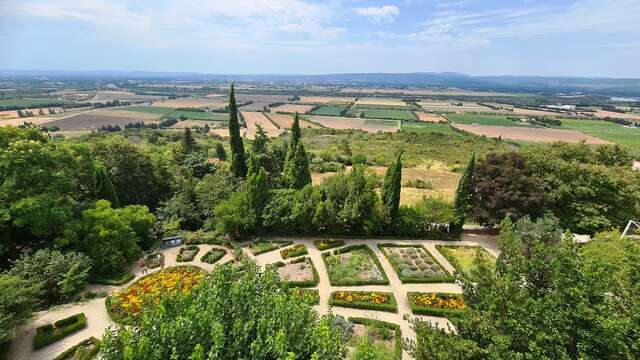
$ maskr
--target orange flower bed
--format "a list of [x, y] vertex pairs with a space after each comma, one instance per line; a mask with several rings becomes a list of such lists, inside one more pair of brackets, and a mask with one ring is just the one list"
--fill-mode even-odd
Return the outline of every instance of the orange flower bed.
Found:
[[352, 302], [370, 302], [376, 304], [386, 304], [390, 303], [390, 296], [384, 294], [373, 292], [369, 293], [361, 292], [351, 292], [339, 291], [334, 295], [334, 299], [343, 301]]
[[440, 316], [445, 316], [454, 315], [463, 311], [467, 308], [462, 295], [445, 293], [423, 293], [409, 292], [408, 296], [412, 311], [414, 314], [418, 314]]
[[196, 285], [204, 278], [206, 272], [198, 267], [190, 266], [176, 266], [143, 277], [122, 291], [115, 293], [109, 300], [107, 304], [112, 315], [120, 319], [131, 319], [137, 317], [145, 307], [159, 304], [163, 295], [174, 296], [179, 293], [184, 294], [191, 292]]
[[376, 310], [395, 312], [397, 311], [397, 305], [392, 293], [384, 292], [351, 291], [338, 291], [331, 294], [329, 304], [336, 306], [349, 307]]

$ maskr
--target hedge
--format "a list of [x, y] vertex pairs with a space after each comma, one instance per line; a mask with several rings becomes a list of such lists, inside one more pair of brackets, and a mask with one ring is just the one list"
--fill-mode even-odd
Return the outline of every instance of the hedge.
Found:
[[86, 327], [87, 325], [87, 321], [84, 313], [80, 313], [57, 321], [53, 324], [48, 324], [37, 328], [34, 343], [34, 348], [38, 350], [67, 336]]
[[345, 241], [340, 239], [338, 240], [331, 239], [329, 240], [317, 240], [313, 241], [314, 246], [319, 250], [322, 251], [329, 249], [338, 247], [343, 246], [345, 245]]
[[[450, 283], [455, 282], [455, 278], [423, 245], [383, 243], [377, 245], [398, 276], [402, 283]], [[386, 247], [406, 247], [421, 248], [445, 274], [437, 276], [417, 278], [418, 277], [407, 277], [401, 274], [401, 271], [397, 268], [397, 264], [392, 260], [384, 249]]]
[[225, 256], [226, 252], [225, 250], [213, 248], [204, 254], [200, 259], [201, 261], [209, 264], [213, 264], [220, 260], [221, 258]]
[[345, 293], [352, 294], [370, 294], [374, 293], [387, 295], [390, 299], [390, 304], [377, 304], [369, 302], [350, 302], [342, 300], [338, 300], [334, 299], [334, 296], [341, 291], [335, 291], [331, 293], [329, 301], [329, 305], [336, 306], [360, 309], [370, 310], [374, 310], [390, 312], [397, 312], [397, 304], [393, 293], [389, 292], [361, 291], [344, 291]]
[[[410, 306], [412, 313], [418, 315], [427, 315], [443, 317], [455, 317], [460, 315], [464, 310], [458, 310], [438, 308], [417, 305], [413, 300], [413, 296], [418, 295], [434, 293], [432, 292], [408, 292], [407, 296]], [[454, 295], [463, 296], [460, 294], [446, 293], [438, 292], [434, 292], [440, 296], [449, 296]]]
[[394, 331], [395, 344], [394, 345], [395, 356], [397, 360], [402, 360], [402, 335], [400, 327], [398, 324], [396, 324], [384, 321], [365, 318], [359, 317], [349, 317], [348, 320], [355, 324], [360, 324], [372, 327], [384, 327]]
[[[278, 242], [274, 241], [266, 241], [260, 240], [250, 244], [249, 246], [251, 253], [255, 256], [268, 252], [273, 251], [280, 248], [294, 244], [293, 243], [293, 241]], [[252, 246], [258, 243], [266, 243], [272, 245], [271, 247], [254, 251], [254, 249], [252, 249]]]
[[[89, 337], [91, 338], [86, 339], [74, 346], [70, 348], [53, 359], [56, 360], [64, 360], [72, 358], [76, 360], [88, 360], [92, 359], [96, 356], [99, 351], [100, 347], [100, 341], [94, 337]], [[75, 352], [79, 349], [87, 346], [92, 344], [95, 345], [94, 349], [88, 352], [83, 353], [82, 355], [78, 357]]]
[[127, 271], [120, 274], [115, 275], [109, 278], [105, 277], [100, 277], [91, 279], [90, 283], [102, 285], [118, 286], [123, 285], [131, 281], [135, 277], [133, 273]]
[[178, 254], [176, 258], [176, 262], [189, 262], [193, 260], [200, 250], [200, 248], [196, 245], [188, 245], [181, 247]]
[[283, 259], [291, 258], [300, 256], [308, 254], [308, 252], [304, 244], [297, 244], [289, 248], [286, 248], [280, 251], [280, 255], [281, 255]]
[[[374, 262], [379, 269], [382, 275], [383, 279], [379, 280], [353, 280], [333, 281], [329, 275], [330, 284], [333, 286], [351, 286], [374, 285], [389, 285], [389, 281], [387, 276], [379, 260], [371, 248], [364, 244], [360, 244], [358, 245], [351, 245], [340, 248], [333, 251], [333, 255], [338, 255], [350, 252], [351, 251], [359, 249], [365, 249], [372, 258]], [[322, 253], [322, 258], [327, 269], [329, 268], [326, 259], [331, 253], [330, 251]]]

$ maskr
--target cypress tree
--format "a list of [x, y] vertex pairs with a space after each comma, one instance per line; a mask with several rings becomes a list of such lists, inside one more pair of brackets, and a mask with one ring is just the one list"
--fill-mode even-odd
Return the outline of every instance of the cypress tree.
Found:
[[295, 145], [300, 141], [301, 137], [301, 131], [299, 123], [299, 116], [297, 112], [294, 115], [294, 120], [291, 129], [291, 138], [289, 150], [295, 148]]
[[457, 232], [461, 232], [467, 215], [470, 210], [472, 199], [472, 187], [473, 175], [475, 168], [475, 154], [472, 154], [468, 162], [455, 194], [455, 200], [454, 204], [457, 221], [455, 224], [451, 224], [452, 231]]
[[261, 225], [262, 212], [267, 202], [269, 194], [266, 174], [264, 168], [260, 167], [258, 171], [255, 171], [249, 174], [247, 181], [247, 191], [250, 207], [255, 216], [256, 222], [258, 229]]
[[234, 87], [232, 83], [230, 91], [229, 104], [228, 108], [229, 110], [229, 127], [230, 143], [232, 158], [231, 170], [236, 177], [244, 178], [247, 173], [247, 168], [245, 160], [245, 155], [243, 141], [240, 135], [240, 127], [238, 119], [238, 114], [234, 92]]
[[182, 140], [182, 146], [184, 154], [189, 154], [193, 152], [197, 149], [197, 143], [192, 134], [190, 127], [185, 127], [184, 132]]
[[387, 169], [384, 180], [381, 193], [382, 203], [382, 209], [385, 223], [390, 226], [391, 232], [396, 227], [400, 202], [401, 180], [402, 165], [401, 160], [402, 152], [400, 152], [395, 163], [393, 164]]
[[309, 169], [309, 161], [306, 152], [302, 143], [298, 142], [293, 150], [290, 149], [284, 166], [282, 178], [284, 183], [290, 188], [296, 189], [300, 189], [311, 183], [311, 177]]

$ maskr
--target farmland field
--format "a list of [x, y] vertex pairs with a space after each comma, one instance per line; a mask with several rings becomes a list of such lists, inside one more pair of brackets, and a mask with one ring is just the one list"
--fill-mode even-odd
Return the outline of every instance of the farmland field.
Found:
[[277, 113], [294, 113], [305, 114], [315, 108], [316, 107], [311, 105], [289, 104], [286, 104], [271, 108], [271, 111]]
[[180, 121], [175, 124], [171, 126], [171, 128], [176, 129], [183, 129], [187, 127], [193, 128], [196, 127], [204, 127], [205, 125], [214, 126], [215, 126], [220, 123], [213, 123], [209, 121], [203, 120], [183, 120], [185, 121]]
[[610, 142], [576, 131], [545, 128], [535, 128], [513, 127], [482, 125], [460, 124], [454, 124], [456, 128], [476, 134], [494, 138], [501, 137], [504, 139], [510, 139], [523, 141], [542, 142], [549, 142], [564, 141], [574, 143], [584, 141], [588, 144], [605, 144]]
[[480, 113], [499, 113], [504, 112], [507, 110], [498, 111], [485, 106], [480, 105], [474, 102], [445, 101], [422, 101], [418, 104], [426, 110], [432, 111], [438, 113], [450, 113], [448, 112], [457, 113], [473, 112]]
[[400, 99], [376, 98], [359, 98], [355, 103], [356, 106], [379, 106], [383, 107], [385, 106], [390, 107], [409, 108], [412, 107]]
[[370, 122], [372, 121], [358, 118], [322, 116], [309, 116], [309, 119], [326, 127], [337, 129], [357, 129], [374, 133], [379, 131], [388, 132], [395, 132], [397, 129], [397, 123], [393, 124], [390, 122]]
[[363, 113], [365, 118], [388, 119], [411, 120], [416, 120], [417, 118], [412, 112], [407, 110], [391, 109], [385, 109], [368, 107], [358, 106], [354, 106], [349, 110], [349, 114], [356, 114]]
[[434, 123], [446, 122], [447, 120], [441, 116], [437, 114], [428, 113], [423, 111], [415, 111], [414, 113], [420, 121]]
[[116, 100], [120, 101], [133, 102], [150, 102], [157, 99], [161, 99], [161, 96], [147, 95], [137, 95], [133, 92], [115, 91], [100, 91], [88, 102], [95, 103], [103, 103]]
[[[290, 128], [293, 123], [293, 116], [288, 114], [264, 113], [264, 115], [268, 118], [274, 123], [275, 123], [278, 128], [285, 129]], [[303, 118], [299, 118], [299, 123], [302, 128], [320, 128], [320, 126], [305, 120]]]
[[598, 110], [595, 112], [595, 116], [602, 118], [608, 117], [611, 118], [618, 118], [630, 120], [635, 121], [640, 121], [640, 114], [628, 113], [621, 113], [609, 111], [602, 110]]
[[515, 121], [508, 119], [506, 115], [475, 114], [447, 114], [446, 118], [452, 122], [458, 124], [472, 124], [509, 127], [534, 127], [526, 123]]
[[0, 108], [5, 107], [11, 107], [16, 106], [28, 108], [34, 108], [41, 107], [38, 105], [52, 104], [56, 104], [60, 105], [65, 103], [65, 101], [54, 99], [39, 99], [33, 98], [35, 99], [23, 98], [15, 98], [11, 99], [0, 99]]
[[246, 136], [250, 137], [254, 137], [257, 132], [257, 125], [260, 125], [266, 133], [270, 136], [277, 137], [282, 131], [274, 125], [266, 116], [259, 112], [240, 112], [245, 121], [247, 127], [247, 131]]
[[223, 98], [219, 97], [214, 97], [212, 98], [182, 98], [163, 100], [154, 101], [152, 105], [156, 106], [174, 108], [198, 108], [202, 107], [219, 108], [223, 108], [227, 105], [227, 101]]
[[131, 106], [123, 108], [118, 108], [119, 111], [138, 112], [148, 114], [157, 115], [160, 117], [169, 113], [173, 111], [173, 108], [164, 107], [148, 106]]
[[431, 132], [448, 134], [453, 135], [461, 135], [450, 128], [450, 124], [428, 123], [404, 122], [402, 125], [401, 130], [408, 132], [413, 132], [424, 133]]
[[345, 110], [346, 106], [330, 105], [323, 105], [311, 111], [310, 114], [316, 115], [331, 116], [341, 116], [343, 111]]
[[[98, 129], [103, 126], [111, 125], [113, 126], [118, 125], [121, 127], [129, 123], [140, 121], [140, 119], [128, 117], [120, 117], [112, 116], [96, 115], [89, 113], [84, 113], [44, 123], [44, 125], [51, 126], [56, 126], [66, 131], [91, 130]], [[149, 123], [157, 121], [152, 120], [148, 120]]]
[[311, 96], [302, 96], [299, 101], [300, 103], [317, 104], [348, 104], [356, 100], [352, 97], [333, 97]]
[[579, 131], [586, 134], [615, 143], [627, 145], [636, 149], [640, 149], [640, 128], [629, 128], [610, 122], [602, 120], [565, 119], [560, 119], [563, 125], [559, 128]]
[[186, 118], [194, 120], [202, 120], [219, 121], [223, 121], [227, 120], [227, 113], [220, 113], [204, 112], [181, 110], [176, 110], [170, 114], [170, 116], [177, 117], [185, 116]]

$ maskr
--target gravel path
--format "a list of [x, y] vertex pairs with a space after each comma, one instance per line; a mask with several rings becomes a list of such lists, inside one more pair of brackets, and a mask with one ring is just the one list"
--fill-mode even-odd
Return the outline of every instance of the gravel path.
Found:
[[[417, 317], [412, 315], [406, 293], [410, 291], [462, 293], [460, 285], [449, 283], [421, 284], [402, 284], [391, 265], [377, 247], [379, 243], [419, 244], [426, 247], [448, 271], [452, 272], [453, 268], [435, 248], [436, 244], [451, 244], [451, 241], [344, 239], [347, 245], [364, 244], [370, 247], [378, 258], [389, 280], [389, 285], [361, 286], [331, 286], [321, 254], [312, 243], [315, 238], [287, 238], [297, 243], [304, 243], [319, 274], [319, 285], [320, 305], [314, 306], [320, 315], [330, 312], [347, 317], [365, 317], [399, 324], [404, 338], [415, 340], [415, 336], [406, 317]], [[16, 337], [12, 342], [8, 359], [51, 359], [72, 346], [89, 337], [101, 338], [107, 328], [114, 325], [106, 311], [104, 297], [87, 302], [70, 304], [55, 307], [35, 314], [32, 321], [18, 328]], [[380, 291], [393, 292], [398, 305], [398, 313], [336, 307], [331, 308], [328, 304], [330, 292], [341, 290]], [[82, 312], [87, 316], [87, 328], [37, 351], [32, 350], [36, 327]], [[222, 247], [209, 245], [199, 245], [200, 251], [192, 262], [180, 263], [175, 262], [179, 247], [163, 250], [166, 267], [178, 265], [196, 265], [210, 272], [216, 266], [233, 260], [232, 252], [228, 250], [226, 255], [214, 265], [205, 263], [199, 260], [209, 249]], [[462, 245], [480, 245], [497, 257], [498, 252], [495, 237], [486, 235], [464, 234], [461, 241], [454, 243]], [[255, 261], [262, 267], [275, 262], [283, 260], [279, 253], [279, 249], [256, 256], [252, 255], [247, 248], [243, 248], [244, 254]], [[88, 285], [87, 290], [94, 292], [106, 292], [110, 294], [127, 286], [131, 283], [120, 286]], [[445, 318], [426, 316], [417, 316], [422, 319], [431, 321], [445, 328], [452, 324]], [[134, 281], [143, 275], [134, 263], [129, 269], [135, 276]], [[411, 359], [405, 351], [402, 359]]]

